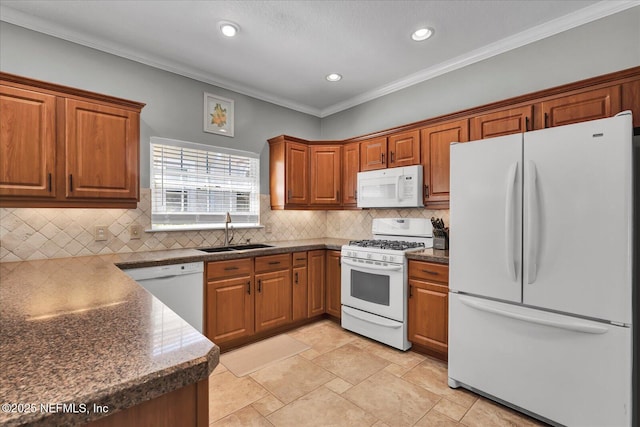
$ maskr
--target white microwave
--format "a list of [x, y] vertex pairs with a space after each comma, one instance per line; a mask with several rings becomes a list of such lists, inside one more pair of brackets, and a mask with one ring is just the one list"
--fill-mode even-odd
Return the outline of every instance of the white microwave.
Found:
[[410, 166], [384, 169], [362, 172], [357, 173], [357, 206], [363, 208], [382, 208], [405, 207], [423, 207], [422, 189], [423, 181], [423, 165]]

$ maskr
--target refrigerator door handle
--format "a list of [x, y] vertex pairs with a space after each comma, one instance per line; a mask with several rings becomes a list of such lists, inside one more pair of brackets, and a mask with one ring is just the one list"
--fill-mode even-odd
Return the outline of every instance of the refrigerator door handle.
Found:
[[535, 163], [532, 161], [528, 161], [528, 197], [528, 210], [527, 233], [527, 258], [528, 266], [527, 283], [532, 284], [536, 281], [537, 275], [537, 265], [539, 222], [539, 210], [537, 194], [537, 175]]
[[522, 313], [518, 313], [507, 310], [463, 296], [460, 296], [459, 299], [464, 305], [482, 311], [526, 322], [583, 333], [596, 334], [603, 334], [609, 331], [607, 327], [586, 323], [576, 319], [569, 321], [565, 321], [547, 318], [542, 318]]
[[507, 271], [510, 279], [516, 282], [517, 278], [515, 265], [514, 240], [514, 227], [515, 215], [514, 196], [515, 184], [517, 173], [518, 162], [516, 162], [509, 168], [508, 176], [505, 210], [505, 241], [506, 255]]

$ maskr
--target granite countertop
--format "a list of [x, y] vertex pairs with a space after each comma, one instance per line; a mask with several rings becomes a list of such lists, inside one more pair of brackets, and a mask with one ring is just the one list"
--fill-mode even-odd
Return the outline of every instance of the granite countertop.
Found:
[[407, 253], [407, 258], [411, 260], [416, 260], [432, 262], [444, 264], [449, 264], [449, 250], [442, 250], [430, 248], [419, 251]]
[[[5, 263], [0, 263], [0, 367], [0, 404], [15, 404], [11, 407], [3, 406], [0, 412], [0, 426], [29, 425], [41, 426], [76, 425], [104, 416], [90, 411], [94, 404], [105, 406], [113, 413], [206, 378], [218, 363], [220, 349], [146, 291], [112, 263], [99, 256]], [[65, 412], [55, 404], [75, 404], [77, 413]], [[43, 410], [41, 404], [51, 404], [50, 410]]]
[[[348, 239], [311, 239], [307, 240], [268, 242], [274, 247], [207, 254], [196, 249], [182, 249], [5, 263], [0, 263], [0, 360], [2, 368], [0, 379], [0, 403], [29, 405], [0, 411], [0, 425], [76, 425], [98, 418], [101, 414], [41, 411], [40, 404], [75, 404], [80, 408], [106, 404], [111, 414], [208, 377], [219, 361], [219, 348], [141, 287], [120, 269], [199, 261], [213, 261], [321, 249], [340, 250]], [[448, 251], [427, 249], [407, 254], [408, 258], [448, 264]]]

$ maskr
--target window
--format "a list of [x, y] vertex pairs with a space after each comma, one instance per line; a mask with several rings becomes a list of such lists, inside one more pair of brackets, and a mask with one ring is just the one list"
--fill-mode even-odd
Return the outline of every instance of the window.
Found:
[[216, 225], [224, 224], [226, 213], [229, 212], [234, 226], [259, 226], [259, 156], [253, 153], [167, 139], [151, 137], [151, 167], [150, 176], [152, 195], [152, 229], [183, 229], [216, 228]]

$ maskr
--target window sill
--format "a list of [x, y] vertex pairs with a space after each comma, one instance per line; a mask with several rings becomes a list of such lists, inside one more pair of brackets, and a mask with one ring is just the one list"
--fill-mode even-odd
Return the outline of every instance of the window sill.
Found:
[[[157, 226], [150, 229], [145, 230], [146, 233], [164, 232], [171, 231], [201, 231], [222, 230], [226, 229], [224, 224], [207, 225], [193, 225], [191, 224], [182, 226], [178, 225]], [[245, 224], [235, 224], [231, 223], [229, 226], [229, 230], [247, 229], [263, 229], [265, 225]]]

